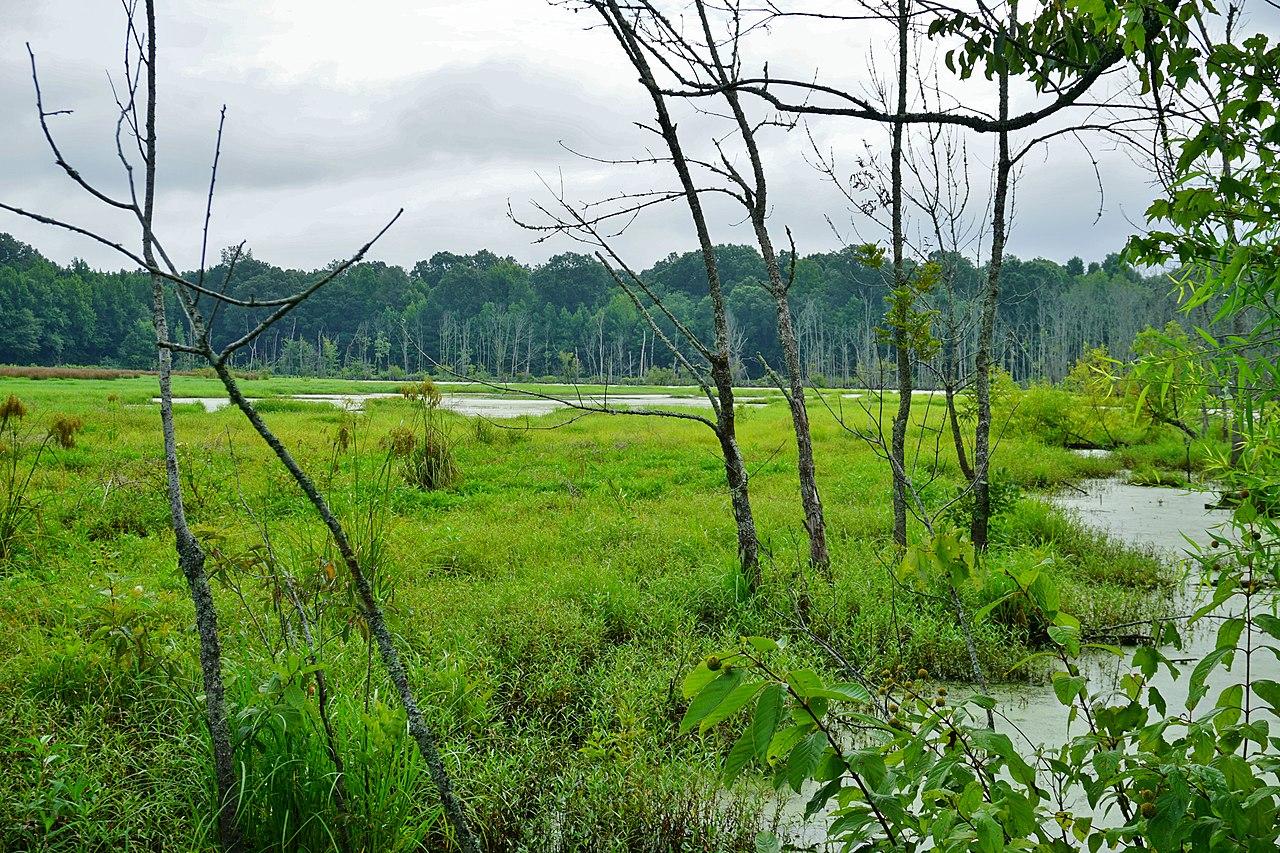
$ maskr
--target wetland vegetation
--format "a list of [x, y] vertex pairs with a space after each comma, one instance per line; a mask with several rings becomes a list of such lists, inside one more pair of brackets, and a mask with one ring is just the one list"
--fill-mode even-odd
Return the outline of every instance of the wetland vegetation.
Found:
[[[761, 592], [747, 597], [740, 586], [720, 460], [705, 427], [653, 418], [557, 413], [493, 421], [442, 412], [439, 424], [459, 472], [448, 488], [423, 490], [412, 482], [390, 443], [416, 417], [414, 400], [373, 398], [357, 413], [289, 394], [369, 392], [366, 384], [302, 379], [246, 380], [261, 412], [319, 481], [365, 553], [377, 554], [377, 587], [457, 781], [493, 849], [539, 849], [548, 836], [605, 849], [735, 848], [751, 842], [777, 809], [757, 783], [720, 795], [712, 778], [721, 739], [674, 738], [685, 671], [736, 636], [792, 633], [799, 589], [806, 590], [809, 628], [870, 669], [899, 664], [961, 681], [970, 677], [962, 631], [936, 596], [901, 585], [895, 571], [888, 469], [867, 445], [826, 417], [815, 418], [814, 432], [834, 554], [831, 586], [804, 566], [804, 533], [794, 517], [794, 448], [787, 447], [788, 411], [780, 401], [739, 412], [765, 557]], [[198, 708], [199, 674], [190, 642], [191, 606], [173, 563], [152, 379], [5, 379], [0, 394], [24, 401], [22, 469], [55, 417], [81, 420], [73, 446], [47, 445], [25, 493], [34, 515], [21, 529], [1, 580], [0, 712], [13, 771], [4, 778], [6, 844], [68, 847], [205, 845], [214, 833], [205, 801], [210, 770]], [[244, 787], [244, 825], [254, 845], [317, 849], [333, 834], [332, 769], [315, 722], [314, 683], [296, 638], [283, 631], [282, 577], [295, 577], [329, 675], [331, 714], [352, 784], [348, 831], [370, 849], [412, 849], [440, 833], [426, 779], [361, 630], [346, 579], [334, 569], [332, 546], [237, 411], [175, 406], [190, 522], [209, 547]], [[1168, 562], [1095, 532], [1049, 502], [1046, 494], [1086, 478], [1114, 475], [1134, 461], [1182, 471], [1186, 447], [1171, 428], [1139, 429], [1117, 412], [1114, 427], [1135, 443], [1109, 456], [1080, 456], [1015, 419], [999, 442], [996, 459], [1006, 497], [997, 513], [986, 578], [963, 589], [974, 609], [1002, 594], [1001, 572], [1046, 562], [1087, 636], [1107, 637], [1109, 626], [1165, 613], [1179, 576]], [[974, 632], [982, 665], [1000, 681], [1042, 681], [1044, 668], [1016, 664], [1045, 639], [1030, 614], [1009, 606]], [[954, 459], [942, 452], [925, 499], [942, 503], [963, 481]], [[928, 441], [944, 415], [941, 401], [917, 403], [912, 439]], [[796, 664], [825, 665], [821, 647], [798, 634], [788, 653]], [[213, 396], [213, 379], [179, 375], [175, 396]], [[1221, 442], [1193, 445], [1197, 470]]]
[[[0, 200], [0, 210], [128, 261], [118, 274], [52, 261], [0, 234], [0, 361], [0, 465], [0, 848], [20, 850], [579, 851], [1268, 851], [1280, 843], [1279, 715], [1280, 489], [1279, 49], [1234, 2], [1131, 0], [961, 7], [900, 1], [833, 13], [790, 4], [570, 0], [551, 9], [586, 13], [636, 99], [613, 117], [644, 135], [643, 153], [587, 155], [595, 198], [583, 201], [562, 181], [506, 216], [527, 238], [586, 247], [530, 266], [490, 253], [437, 253], [408, 270], [369, 258], [407, 214], [391, 211], [343, 257], [305, 273], [258, 262], [245, 239], [217, 253], [223, 162], [227, 109], [218, 112], [205, 190], [168, 165], [169, 104], [168, 3], [127, 0], [119, 71], [110, 74], [114, 153], [80, 171], [60, 143], [71, 110], [48, 106], [37, 51], [27, 45], [38, 135], [62, 177], [100, 215], [82, 220]], [[1104, 180], [1089, 139], [1118, 144], [1149, 177], [1145, 229], [1100, 264], [1017, 261], [1006, 247], [1028, 155], [1070, 136]], [[804, 165], [847, 204], [848, 224], [821, 212], [840, 249], [802, 255], [776, 203], [796, 194], [771, 137], [804, 127]], [[827, 35], [846, 63], [848, 25], [869, 39], [866, 79], [829, 79], [773, 52]], [[628, 260], [627, 230], [670, 207], [694, 250], [643, 267]], [[606, 170], [656, 169], [641, 183], [600, 184]], [[174, 203], [196, 197], [204, 214], [192, 231]], [[249, 181], [295, 173], [274, 163]], [[1111, 504], [1102, 521], [1080, 497]], [[191, 166], [181, 133], [174, 160]]]

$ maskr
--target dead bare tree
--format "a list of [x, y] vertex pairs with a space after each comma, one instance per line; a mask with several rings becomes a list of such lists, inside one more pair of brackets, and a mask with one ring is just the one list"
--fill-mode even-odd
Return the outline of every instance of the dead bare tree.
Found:
[[[607, 394], [599, 400], [554, 395], [486, 382], [490, 386], [554, 401], [582, 412], [670, 417], [696, 421], [710, 428], [719, 441], [736, 528], [739, 566], [748, 589], [754, 591], [760, 585], [759, 544], [748, 490], [749, 474], [737, 440], [733, 380], [734, 337], [719, 281], [714, 252], [696, 188], [686, 163], [681, 178], [688, 177], [688, 188], [670, 195], [695, 198], [689, 205], [698, 229], [713, 308], [714, 344], [710, 345], [668, 308], [658, 293], [622, 258], [600, 227], [617, 216], [631, 216], [650, 201], [627, 199], [622, 212], [589, 213], [569, 202], [562, 191], [548, 188], [556, 202], [555, 209], [536, 201], [533, 206], [543, 217], [543, 222], [527, 222], [511, 214], [512, 219], [522, 227], [543, 233], [542, 241], [557, 233], [593, 247], [595, 256], [619, 288], [626, 294], [656, 339], [662, 342], [676, 362], [696, 381], [712, 408], [712, 418], [693, 413], [609, 405]], [[674, 136], [676, 132], [664, 107], [658, 109], [659, 124]], [[661, 320], [668, 322], [684, 346], [679, 345], [663, 328]]]
[[[971, 195], [970, 168], [966, 145], [954, 128], [934, 125], [924, 127], [924, 143], [919, 147], [909, 144], [906, 162], [914, 178], [914, 187], [908, 190], [908, 198], [925, 218], [936, 250], [934, 257], [939, 269], [937, 296], [934, 300], [935, 334], [939, 342], [941, 362], [936, 374], [943, 389], [947, 420], [959, 467], [966, 480], [971, 482], [974, 477], [959, 416], [956, 397], [966, 381], [960, 371], [963, 348], [970, 324], [971, 306], [959, 291], [957, 279], [961, 260], [973, 239], [973, 230], [965, 218]], [[921, 75], [921, 96], [928, 97]]]
[[[1044, 40], [1044, 29], [1089, 27], [1087, 16], [1053, 4], [1040, 8], [1030, 23], [1018, 21], [1016, 3], [968, 10], [938, 2], [920, 3], [917, 10], [898, 1], [896, 7], [880, 8], [871, 0], [859, 3], [856, 9], [816, 13], [801, 6], [772, 1], [754, 8], [755, 20], [738, 28], [762, 30], [789, 18], [819, 18], [830, 24], [878, 22], [892, 24], [900, 35], [909, 26], [929, 26], [930, 35], [959, 35], [965, 47], [950, 54], [963, 69], [962, 77], [980, 68], [998, 77], [999, 115], [991, 116], [969, 103], [910, 109], [900, 101], [892, 108], [876, 97], [814, 78], [807, 79], [771, 74], [767, 60], [760, 75], [708, 81], [672, 63], [668, 68], [675, 80], [665, 94], [691, 99], [716, 98], [728, 87], [758, 99], [787, 115], [842, 117], [872, 121], [896, 128], [908, 125], [948, 125], [996, 135], [998, 148], [992, 216], [992, 247], [978, 335], [975, 389], [980, 395], [980, 411], [975, 446], [974, 478], [978, 486], [978, 509], [972, 531], [976, 547], [985, 548], [989, 505], [988, 458], [990, 448], [989, 371], [1007, 222], [1008, 186], [1013, 164], [1008, 142], [1010, 132], [1030, 128], [1075, 106], [1098, 107], [1084, 99], [1103, 76], [1126, 63], [1126, 45], [1112, 33], [1099, 32], [1081, 40]], [[1166, 37], [1176, 40], [1185, 29], [1170, 10], [1153, 9], [1141, 22], [1149, 42]], [[1040, 102], [1016, 115], [1010, 110], [1008, 92], [1011, 67], [1018, 67], [1031, 83]], [[729, 2], [713, 7], [723, 16], [735, 21], [743, 14], [740, 4]], [[895, 482], [895, 522], [902, 517], [903, 495]], [[638, 0], [630, 8], [650, 8], [650, 3]]]
[[[788, 294], [794, 281], [796, 254], [791, 238], [790, 270], [786, 272], [767, 225], [769, 211], [766, 173], [756, 136], [761, 127], [775, 122], [750, 120], [734, 86], [720, 87], [734, 131], [741, 142], [749, 167], [740, 170], [726, 152], [726, 138], [713, 141], [719, 159], [700, 159], [690, 156], [672, 118], [663, 86], [666, 72], [674, 62], [685, 64], [692, 73], [710, 81], [726, 82], [741, 75], [734, 32], [722, 51], [703, 3], [696, 4], [702, 26], [702, 38], [687, 39], [657, 7], [649, 2], [619, 3], [608, 0], [569, 0], [568, 4], [597, 12], [618, 42], [655, 104], [657, 128], [645, 127], [662, 137], [667, 154], [628, 160], [589, 158], [601, 163], [670, 164], [680, 179], [681, 190], [674, 193], [655, 192], [620, 196], [606, 201], [623, 204], [606, 214], [582, 218], [594, 224], [635, 215], [641, 208], [683, 197], [690, 211], [708, 272], [717, 350], [727, 349], [730, 380], [734, 376], [735, 335], [724, 301], [700, 193], [715, 192], [730, 196], [743, 207], [752, 226], [766, 271], [765, 288], [775, 302], [777, 327], [787, 381], [777, 383], [790, 408], [797, 447], [799, 482], [811, 564], [825, 571], [830, 563], [822, 505], [816, 478], [813, 448], [805, 395], [805, 381]], [[722, 181], [718, 187], [698, 187], [693, 180], [694, 169]], [[720, 396], [725, 396], [713, 362], [709, 375]], [[776, 378], [778, 373], [761, 358], [765, 371]], [[588, 241], [598, 246], [596, 234]]]
[[[894, 300], [899, 299], [908, 285], [904, 254], [903, 177], [902, 173], [904, 125], [903, 118], [907, 114], [909, 10], [908, 0], [896, 0], [894, 23], [897, 39], [896, 90], [891, 152], [891, 240]], [[906, 430], [909, 422], [914, 388], [913, 375], [913, 356], [907, 324], [900, 321], [892, 324], [899, 399], [892, 426], [894, 537], [900, 547], [906, 547], [907, 485], [905, 479]]]
[[[975, 361], [974, 389], [977, 407], [977, 423], [974, 448], [974, 507], [970, 537], [976, 549], [983, 550], [987, 547], [990, 520], [991, 400], [990, 392], [992, 339], [1000, 292], [1000, 277], [1007, 234], [1007, 210], [1012, 163], [1008, 127], [1002, 127], [996, 131], [997, 145], [991, 220], [992, 230], [989, 259], [986, 271], [986, 288], [982, 294]], [[998, 83], [998, 120], [1006, 123], [1009, 118], [1009, 64], [1003, 60], [997, 69]], [[995, 54], [1003, 57], [1008, 29], [1002, 24], [996, 36]], [[1017, 21], [1017, 0], [1010, 0], [1009, 18], [1015, 28]]]
[[[907, 140], [904, 162], [913, 177], [912, 186], [903, 189], [907, 199], [925, 218], [926, 244], [932, 238], [933, 251], [929, 253], [938, 269], [938, 285], [928, 299], [934, 311], [934, 334], [939, 346], [942, 364], [934, 372], [943, 389], [947, 419], [959, 467], [966, 480], [972, 482], [973, 476], [956, 404], [956, 396], [964, 381], [960, 373], [961, 352], [969, 325], [970, 306], [959, 292], [957, 279], [961, 260], [974, 241], [975, 231], [967, 216], [971, 193], [970, 168], [967, 147], [959, 129], [949, 125], [925, 125]], [[942, 110], [944, 97], [936, 71], [930, 76], [917, 53], [913, 70], [921, 103]]]
[[[199, 273], [184, 278], [165, 250], [154, 228], [157, 141], [156, 126], [157, 33], [154, 0], [144, 0], [143, 26], [136, 25], [136, 4], [126, 4], [127, 37], [137, 59], [126, 58], [127, 85], [123, 95], [118, 90], [117, 154], [126, 175], [130, 200], [120, 200], [96, 188], [63, 158], [46, 119], [66, 111], [46, 112], [32, 61], [41, 125], [59, 167], [79, 186], [104, 205], [131, 214], [141, 227], [140, 252], [135, 252], [93, 230], [7, 204], [0, 204], [0, 209], [85, 236], [120, 253], [153, 277], [153, 309], [160, 370], [161, 406], [170, 505], [180, 563], [191, 589], [201, 643], [201, 661], [206, 687], [206, 713], [211, 731], [219, 796], [218, 813], [221, 843], [230, 850], [241, 846], [235, 823], [236, 781], [224, 702], [216, 613], [204, 566], [204, 552], [186, 524], [177, 461], [170, 381], [172, 353], [179, 352], [197, 356], [213, 369], [232, 401], [280, 461], [325, 524], [352, 579], [360, 609], [407, 715], [408, 727], [437, 790], [446, 819], [461, 850], [474, 853], [478, 847], [433, 736], [418, 705], [405, 668], [358, 553], [320, 491], [240, 389], [229, 367], [229, 358], [261, 336], [327, 284], [358, 262], [400, 216], [400, 211], [358, 251], [294, 293], [274, 298], [236, 298], [227, 293], [244, 244], [233, 251], [225, 278], [218, 288], [205, 284], [206, 254], [221, 151], [225, 106], [219, 120], [202, 235]], [[257, 321], [239, 337], [218, 347], [211, 341], [211, 319], [227, 306], [259, 312]], [[177, 343], [169, 332], [165, 303], [166, 292], [174, 293], [189, 330], [188, 343]], [[133, 161], [125, 152], [126, 136], [136, 142], [144, 169], [140, 194]], [[138, 116], [137, 93], [145, 79], [143, 114]]]
[[[760, 581], [759, 542], [749, 496], [749, 474], [737, 438], [733, 373], [734, 343], [718, 263], [702, 198], [704, 192], [730, 192], [723, 188], [704, 188], [695, 180], [694, 169], [725, 175], [718, 165], [688, 156], [652, 63], [650, 50], [634, 24], [633, 7], [608, 0], [588, 0], [585, 7], [596, 10], [634, 68], [653, 105], [655, 126], [641, 125], [661, 138], [667, 153], [630, 161], [610, 160], [601, 162], [668, 163], [678, 177], [679, 189], [616, 196], [580, 209], [567, 201], [562, 190], [555, 194], [558, 210], [535, 205], [548, 219], [543, 223], [516, 222], [537, 230], [568, 235], [592, 245], [617, 284], [624, 290], [654, 333], [687, 371], [698, 380], [712, 407], [715, 421], [706, 418], [720, 444], [737, 532], [739, 565], [749, 588], [755, 589]], [[629, 224], [639, 212], [651, 206], [682, 199], [691, 216], [706, 274], [714, 341], [707, 345], [663, 304], [661, 299], [610, 246], [604, 229], [615, 223]], [[653, 310], [669, 322], [706, 367], [698, 369], [661, 328]]]
[[[205, 553], [187, 522], [173, 415], [171, 386], [172, 352], [166, 345], [169, 339], [163, 274], [152, 271], [152, 317], [157, 343], [161, 425], [166, 475], [166, 490], [179, 568], [186, 579], [195, 614], [205, 705], [205, 718], [209, 731], [217, 797], [215, 808], [219, 839], [224, 849], [237, 850], [242, 847], [237, 827], [238, 783], [226, 707], [218, 615], [205, 565]], [[145, 0], [143, 30], [136, 28], [136, 0], [127, 4], [122, 89], [117, 90], [116, 150], [129, 178], [130, 198], [124, 201], [99, 190], [67, 161], [57, 143], [48, 119], [71, 113], [67, 110], [49, 110], [45, 105], [33, 49], [27, 44], [39, 124], [57, 166], [80, 188], [105, 205], [131, 213], [140, 228], [141, 258], [130, 256], [146, 269], [157, 270], [156, 254], [163, 251], [155, 237], [154, 224], [157, 147], [156, 126], [156, 64], [154, 0]], [[0, 202], [0, 209], [77, 232], [112, 246], [108, 240], [82, 229]], [[134, 167], [124, 152], [125, 132], [132, 136], [144, 171], [143, 192], [140, 199], [134, 178]]]

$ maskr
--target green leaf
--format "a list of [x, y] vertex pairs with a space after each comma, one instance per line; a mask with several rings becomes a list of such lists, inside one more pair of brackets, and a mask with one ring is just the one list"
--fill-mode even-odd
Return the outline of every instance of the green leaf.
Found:
[[1245, 626], [1244, 618], [1234, 617], [1223, 621], [1220, 626], [1214, 648], [1234, 650], [1237, 648], [1239, 640]]
[[1263, 680], [1254, 681], [1251, 686], [1253, 691], [1258, 697], [1271, 706], [1273, 710], [1280, 710], [1280, 683], [1270, 680]]
[[690, 704], [680, 723], [679, 730], [682, 734], [687, 732], [702, 719], [719, 705], [742, 682], [745, 672], [741, 669], [723, 670], [719, 676], [700, 691]]
[[1075, 699], [1081, 695], [1086, 685], [1086, 680], [1084, 676], [1072, 676], [1065, 672], [1058, 671], [1052, 674], [1052, 684], [1054, 692], [1060, 703], [1065, 706], [1073, 703]]
[[754, 755], [754, 744], [752, 736], [752, 730], [748, 727], [735, 742], [726, 758], [722, 771], [722, 777], [726, 785], [732, 785], [741, 774]]
[[779, 643], [775, 640], [767, 637], [755, 636], [749, 636], [742, 638], [757, 652], [761, 654], [765, 654], [778, 651], [780, 647]]
[[794, 693], [801, 699], [807, 699], [818, 695], [826, 687], [818, 674], [811, 669], [798, 669], [790, 672], [787, 679]]
[[1221, 663], [1223, 659], [1234, 652], [1234, 647], [1216, 649], [1207, 655], [1196, 665], [1189, 679], [1188, 694], [1186, 701], [1186, 709], [1192, 711], [1207, 692], [1206, 680], [1211, 672]]
[[1225, 729], [1236, 724], [1240, 720], [1244, 689], [1242, 684], [1233, 684], [1224, 689], [1214, 706], [1221, 710], [1213, 719], [1214, 728], [1220, 732]]
[[978, 849], [986, 853], [999, 853], [1004, 850], [1004, 835], [1000, 826], [992, 816], [983, 810], [975, 815], [973, 822], [976, 832], [978, 844]]
[[1254, 617], [1254, 621], [1259, 627], [1274, 639], [1280, 640], [1280, 618], [1270, 614], [1261, 614]]
[[781, 847], [779, 839], [772, 832], [761, 832], [756, 835], [754, 846], [754, 853], [780, 853]]
[[1053, 625], [1048, 628], [1048, 635], [1054, 642], [1063, 647], [1069, 656], [1076, 657], [1080, 655], [1080, 634], [1078, 626], [1062, 625]]
[[775, 682], [768, 685], [761, 694], [756, 706], [755, 713], [750, 729], [754, 753], [758, 760], [764, 761], [767, 756], [769, 745], [775, 733], [783, 705], [784, 694], [782, 685]]
[[871, 697], [868, 691], [861, 685], [851, 682], [839, 682], [814, 691], [809, 695], [813, 698], [819, 698], [867, 703], [871, 701]]
[[1022, 757], [1007, 735], [987, 729], [974, 729], [970, 735], [974, 742], [988, 752], [997, 755], [1004, 760], [1011, 776], [1017, 781], [1025, 785], [1035, 784], [1035, 772]]
[[814, 731], [796, 745], [788, 758], [785, 775], [793, 790], [798, 793], [817, 767], [828, 744], [825, 734], [820, 731]]
[[708, 668], [706, 661], [703, 661], [686, 675], [682, 685], [682, 693], [685, 699], [690, 699], [697, 694], [717, 677], [720, 671], [713, 671]]
[[715, 725], [736, 713], [748, 702], [756, 696], [766, 682], [744, 682], [735, 688], [699, 722], [699, 729], [702, 734]]

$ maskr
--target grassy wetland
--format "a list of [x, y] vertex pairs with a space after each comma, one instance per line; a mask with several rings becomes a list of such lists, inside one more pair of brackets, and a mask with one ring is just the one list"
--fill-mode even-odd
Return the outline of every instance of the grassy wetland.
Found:
[[[538, 417], [490, 420], [432, 411], [433, 426], [452, 463], [448, 476], [424, 485], [396, 443], [420, 414], [419, 402], [398, 396], [366, 400], [358, 413], [289, 395], [394, 391], [399, 385], [273, 378], [244, 381], [244, 390], [327, 496], [368, 567], [419, 698], [484, 847], [490, 850], [751, 850], [758, 830], [778, 824], [780, 806], [763, 777], [750, 774], [726, 791], [714, 779], [727, 734], [679, 734], [685, 674], [710, 653], [744, 635], [789, 636], [788, 662], [829, 671], [828, 643], [864, 670], [901, 666], [960, 683], [971, 677], [963, 632], [940, 592], [900, 578], [892, 532], [889, 468], [863, 440], [845, 431], [811, 391], [812, 428], [833, 556], [829, 573], [809, 568], [796, 493], [796, 454], [787, 406], [764, 388], [743, 393], [774, 401], [738, 409], [738, 424], [762, 546], [762, 584], [752, 596], [741, 585], [721, 458], [713, 434], [701, 424], [665, 418], [560, 411]], [[217, 844], [191, 600], [175, 564], [152, 376], [115, 379], [0, 379], [0, 400], [17, 400], [4, 450], [25, 511], [12, 528], [0, 572], [0, 749], [0, 849], [209, 849]], [[228, 706], [242, 786], [239, 825], [252, 848], [410, 850], [441, 847], [447, 830], [328, 533], [238, 411], [184, 404], [174, 410], [189, 522], [206, 547], [222, 630]], [[1087, 637], [1108, 638], [1110, 626], [1165, 612], [1178, 579], [1175, 567], [1092, 532], [1047, 501], [1047, 492], [1128, 469], [1194, 474], [1216, 443], [1187, 443], [1168, 427], [1137, 426], [1129, 410], [1106, 415], [1121, 446], [1106, 456], [1081, 455], [1064, 447], [1063, 430], [1033, 417], [1036, 395], [1066, 392], [1035, 388], [1003, 395], [997, 401], [991, 546], [981, 574], [959, 590], [971, 609], [997, 600], [1010, 570], [1041, 564]], [[1045, 625], [1013, 602], [996, 607], [975, 625], [976, 654], [993, 681], [1043, 681], [1045, 671], [1019, 662], [1045, 642]], [[923, 501], [939, 507], [964, 482], [948, 440], [938, 440], [942, 402], [919, 398], [910, 425]], [[820, 394], [851, 423], [870, 424], [872, 415], [842, 391]], [[174, 397], [213, 396], [220, 385], [199, 376], [176, 376]], [[314, 663], [289, 614], [295, 598], [313, 638]], [[343, 759], [346, 796], [338, 808], [330, 743]], [[1092, 424], [1082, 401], [1064, 410], [1075, 434]]]

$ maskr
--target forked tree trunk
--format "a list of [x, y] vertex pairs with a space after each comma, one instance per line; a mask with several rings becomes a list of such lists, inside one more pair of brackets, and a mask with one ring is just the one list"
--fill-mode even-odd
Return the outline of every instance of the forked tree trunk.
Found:
[[721, 445], [737, 530], [739, 563], [749, 588], [756, 589], [760, 579], [758, 559], [759, 546], [748, 490], [748, 473], [737, 442], [731, 364], [731, 340], [726, 313], [725, 300], [714, 249], [701, 200], [664, 94], [654, 75], [643, 48], [630, 26], [628, 14], [622, 10], [616, 0], [607, 0], [596, 6], [638, 74], [654, 105], [658, 128], [671, 156], [697, 236], [707, 278], [715, 340], [714, 351], [711, 356], [711, 373], [717, 396], [717, 436]]
[[805, 528], [810, 547], [810, 564], [824, 571], [828, 569], [830, 560], [826, 542], [824, 513], [817, 484], [810, 424], [808, 416], [803, 376], [792, 314], [788, 301], [790, 282], [784, 280], [777, 254], [767, 228], [768, 192], [763, 160], [755, 138], [755, 129], [748, 119], [737, 92], [731, 84], [730, 71], [723, 63], [703, 5], [699, 3], [697, 7], [715, 72], [724, 86], [723, 95], [729, 105], [746, 149], [751, 167], [752, 181], [740, 180], [744, 195], [742, 199], [748, 211], [769, 281], [768, 289], [775, 302], [777, 330], [789, 386], [787, 395], [797, 447], [797, 468]]

